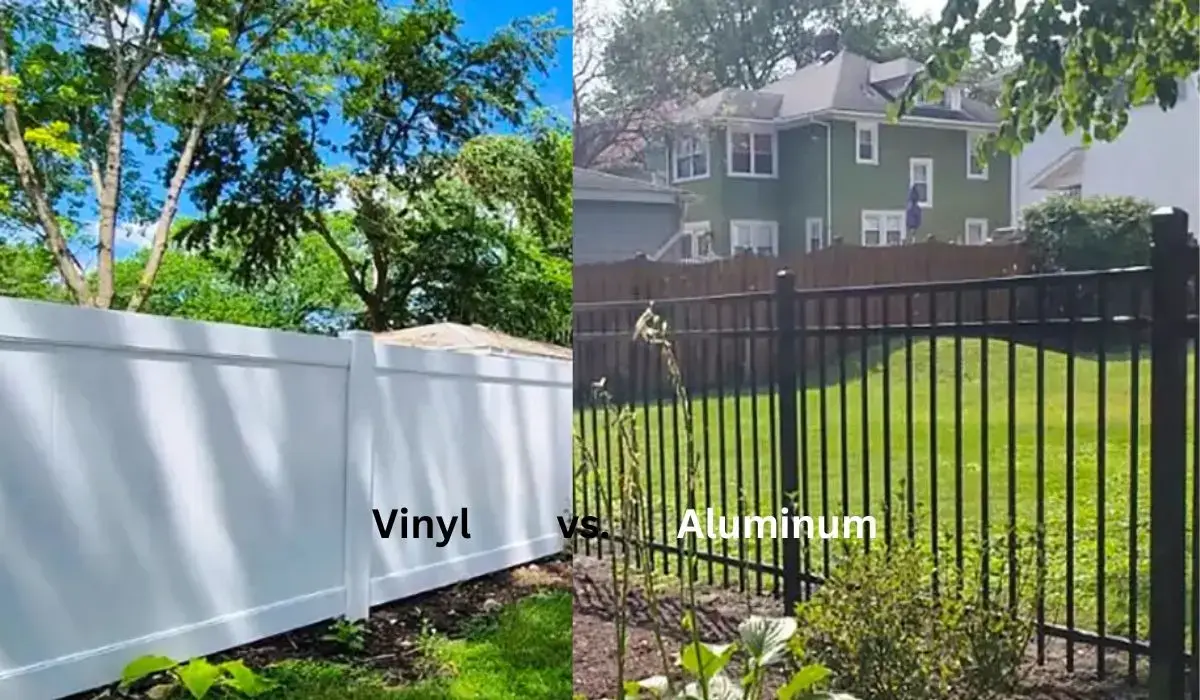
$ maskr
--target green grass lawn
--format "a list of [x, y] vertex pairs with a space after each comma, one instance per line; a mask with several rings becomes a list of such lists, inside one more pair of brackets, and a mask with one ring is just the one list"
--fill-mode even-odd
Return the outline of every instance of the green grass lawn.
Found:
[[572, 600], [569, 590], [531, 596], [507, 607], [495, 618], [477, 625], [462, 639], [431, 637], [423, 650], [435, 670], [430, 679], [412, 686], [388, 687], [372, 674], [352, 667], [314, 661], [284, 662], [268, 670], [266, 675], [282, 684], [271, 696], [293, 700], [552, 700], [570, 697], [572, 684], [571, 657]]
[[[976, 570], [982, 541], [1003, 542], [1010, 517], [1008, 489], [1015, 487], [1015, 527], [1024, 539], [1036, 533], [1038, 476], [1037, 351], [1029, 346], [1015, 346], [1015, 421], [1008, 414], [1009, 345], [1005, 342], [962, 339], [960, 352], [952, 338], [936, 342], [936, 368], [931, 371], [932, 344], [927, 340], [913, 342], [911, 383], [907, 379], [902, 341], [893, 341], [890, 356], [875, 362], [866, 375], [866, 416], [863, 410], [864, 381], [851, 366], [843, 400], [837, 365], [829, 368], [823, 397], [811, 368], [810, 387], [802, 392], [801, 464], [807, 468], [807, 513], [819, 516], [825, 499], [829, 515], [874, 515], [878, 521], [878, 547], [885, 537], [885, 465], [890, 465], [893, 537], [907, 537], [906, 503], [911, 489], [918, 542], [930, 543], [937, 525], [940, 563], [947, 581], [956, 574], [960, 542], [965, 571]], [[1068, 420], [1068, 357], [1048, 350], [1044, 357], [1043, 489], [1046, 554], [1046, 620], [1094, 630], [1100, 627], [1098, 598], [1104, 595], [1105, 630], [1123, 635], [1130, 632], [1130, 579], [1137, 580], [1137, 636], [1145, 637], [1148, 617], [1150, 364], [1144, 351], [1134, 381], [1134, 363], [1126, 356], [1109, 358], [1104, 369], [1105, 391], [1100, 390], [1100, 362], [1080, 356], [1074, 360], [1073, 422]], [[739, 514], [739, 493], [744, 497], [743, 514], [777, 514], [779, 487], [772, 447], [776, 398], [765, 390], [754, 395], [695, 398], [692, 408], [700, 475], [697, 490], [700, 502], [726, 514]], [[654, 497], [653, 515], [656, 539], [674, 542], [680, 502], [686, 502], [682, 478], [676, 476], [676, 443], [682, 472], [686, 473], [686, 435], [683, 414], [667, 402], [659, 406], [635, 406], [637, 449], [645, 455], [639, 468]], [[777, 541], [712, 542], [713, 552], [771, 564], [778, 560]], [[616, 463], [616, 446], [605, 447], [607, 430], [593, 430], [590, 410], [579, 414], [576, 431], [590, 451], [598, 444], [598, 461]], [[1006, 594], [1006, 549], [992, 547], [990, 590]], [[586, 489], [590, 512], [595, 512], [595, 477], [577, 479], [576, 500], [582, 509]], [[814, 572], [823, 572], [825, 543], [815, 539], [810, 553]], [[737, 573], [715, 565], [714, 577], [737, 584]], [[1130, 527], [1136, 523], [1137, 558], [1131, 562]], [[1104, 589], [1097, 587], [1100, 558], [1105, 564]], [[827, 540], [835, 565], [841, 543]], [[1068, 447], [1068, 427], [1073, 423], [1073, 464]], [[746, 583], [756, 589], [759, 577], [749, 572]], [[906, 408], [908, 386], [912, 387], [912, 414]], [[1073, 584], [1074, 606], [1067, 605], [1069, 585]], [[1008, 445], [1010, 425], [1015, 435], [1014, 450]], [[956, 537], [956, 521], [962, 519], [962, 538]], [[956, 396], [956, 375], [961, 376], [961, 392]], [[912, 482], [906, 479], [912, 454]], [[1130, 498], [1135, 482], [1139, 498]], [[1073, 471], [1073, 494], [1067, 476]]]

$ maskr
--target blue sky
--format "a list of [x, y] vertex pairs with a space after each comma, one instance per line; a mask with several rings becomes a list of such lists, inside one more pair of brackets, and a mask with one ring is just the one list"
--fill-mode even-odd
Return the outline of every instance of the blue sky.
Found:
[[[569, 29], [572, 21], [572, 8], [569, 0], [459, 0], [453, 4], [464, 21], [465, 33], [473, 38], [484, 38], [500, 27], [518, 18], [554, 12], [556, 25]], [[542, 82], [539, 93], [542, 102], [565, 116], [569, 114], [572, 85], [571, 63], [572, 59], [570, 36], [559, 41], [556, 64]]]

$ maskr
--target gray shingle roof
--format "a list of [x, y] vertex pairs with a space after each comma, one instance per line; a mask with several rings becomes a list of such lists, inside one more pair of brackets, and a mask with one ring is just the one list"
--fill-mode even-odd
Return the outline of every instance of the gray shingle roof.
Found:
[[578, 188], [618, 191], [669, 194], [681, 194], [681, 190], [641, 180], [613, 175], [599, 171], [581, 168], [573, 168], [573, 187]]
[[[839, 110], [885, 115], [889, 104], [904, 86], [906, 79], [919, 64], [906, 58], [882, 63], [843, 50], [825, 63], [814, 62], [756, 91], [725, 89], [701, 100], [675, 115], [680, 122], [717, 118], [788, 119]], [[985, 104], [963, 97], [961, 110], [932, 106], [913, 107], [910, 115], [953, 120], [980, 122], [995, 122], [997, 114]]]

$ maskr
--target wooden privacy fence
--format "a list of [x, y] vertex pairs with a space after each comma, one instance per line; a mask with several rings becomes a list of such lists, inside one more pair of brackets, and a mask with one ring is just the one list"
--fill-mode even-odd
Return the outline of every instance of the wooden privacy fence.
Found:
[[[902, 323], [918, 326], [931, 323], [976, 322], [1009, 318], [1015, 303], [1018, 316], [1032, 318], [1037, 312], [1020, 293], [1011, 305], [1007, 289], [954, 297], [932, 292], [906, 294], [902, 285], [1004, 277], [1027, 273], [1032, 266], [1026, 250], [1020, 245], [964, 246], [933, 242], [894, 248], [835, 247], [814, 253], [775, 258], [749, 256], [703, 264], [658, 263], [640, 260], [575, 267], [574, 361], [576, 391], [583, 391], [602, 376], [617, 394], [670, 392], [669, 381], [648, 350], [629, 343], [637, 318], [653, 300], [656, 312], [667, 320], [688, 387], [695, 392], [737, 383], [750, 389], [769, 374], [771, 359], [769, 331], [774, 325], [771, 295], [779, 269], [794, 271], [798, 290], [811, 296], [801, 307], [799, 325], [808, 327], [853, 326]], [[806, 362], [822, 361], [839, 348], [811, 340], [800, 345]], [[863, 291], [824, 297], [812, 290], [835, 289]], [[857, 348], [858, 340], [851, 335], [843, 339], [842, 352]], [[635, 392], [628, 380], [636, 374], [641, 378]]]
[[577, 304], [612, 302], [639, 299], [673, 299], [773, 289], [775, 273], [783, 267], [795, 271], [799, 289], [988, 278], [1024, 272], [1030, 270], [1030, 259], [1022, 245], [967, 246], [928, 242], [908, 246], [883, 248], [836, 246], [812, 253], [773, 258], [746, 256], [700, 264], [663, 263], [637, 260], [576, 266], [573, 272], [574, 299]]

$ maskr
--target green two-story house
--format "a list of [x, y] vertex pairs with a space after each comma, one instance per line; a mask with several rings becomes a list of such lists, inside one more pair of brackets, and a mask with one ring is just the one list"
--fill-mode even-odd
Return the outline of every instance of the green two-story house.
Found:
[[[896, 123], [888, 123], [887, 108], [922, 67], [908, 58], [881, 63], [842, 50], [756, 91], [725, 89], [674, 114], [671, 139], [647, 161], [658, 160], [673, 185], [698, 195], [687, 211], [682, 232], [661, 252], [661, 259], [693, 261], [751, 251], [764, 256], [816, 250], [837, 241], [848, 245], [889, 246], [929, 238], [973, 244], [986, 242], [993, 230], [1010, 225], [1010, 160], [1006, 154], [977, 158], [976, 140], [996, 128], [997, 114], [987, 106], [965, 96], [961, 89], [947, 89], [938, 103], [920, 102]], [[919, 202], [921, 225], [911, 232], [906, 224], [906, 207], [913, 194]]]

